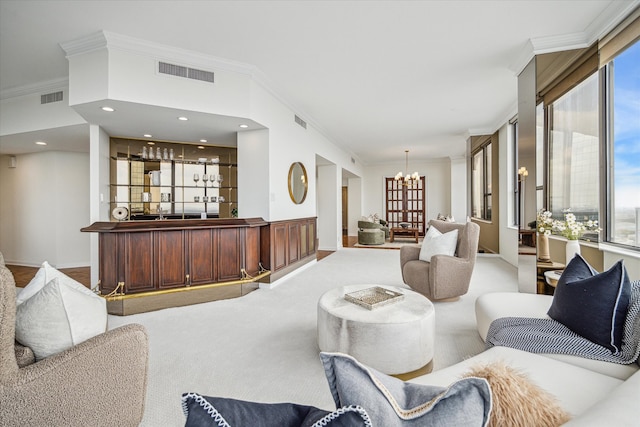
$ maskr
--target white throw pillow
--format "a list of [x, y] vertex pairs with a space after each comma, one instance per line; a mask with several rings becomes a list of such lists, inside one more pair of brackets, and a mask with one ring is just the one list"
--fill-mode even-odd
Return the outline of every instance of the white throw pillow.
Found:
[[80, 283], [53, 267], [46, 261], [44, 261], [41, 267], [37, 272], [33, 279], [24, 288], [17, 297], [16, 302], [19, 305], [37, 293], [48, 283], [55, 278], [58, 278], [63, 283], [81, 291], [87, 291], [93, 293]]
[[[68, 278], [55, 277], [42, 287], [35, 281], [33, 288], [40, 287], [34, 295], [27, 287], [20, 293], [21, 302], [16, 308], [16, 340], [22, 344], [31, 348], [38, 361], [42, 359], [67, 349], [97, 335], [105, 332], [107, 328], [107, 319], [106, 300], [100, 297], [82, 285], [78, 287], [72, 284], [73, 279]], [[26, 291], [27, 299], [23, 297]], [[65, 274], [58, 272], [61, 276]]]
[[423, 242], [419, 255], [419, 259], [423, 261], [430, 262], [433, 255], [445, 255], [454, 256], [457, 244], [458, 233], [457, 229], [451, 231], [443, 234], [432, 225], [428, 230]]

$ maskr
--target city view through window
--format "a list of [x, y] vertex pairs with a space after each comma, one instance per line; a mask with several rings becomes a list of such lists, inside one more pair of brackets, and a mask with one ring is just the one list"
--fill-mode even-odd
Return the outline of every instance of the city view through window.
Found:
[[640, 247], [640, 40], [615, 58], [611, 67], [612, 106], [613, 110], [613, 158], [614, 162], [612, 182], [611, 241], [617, 243], [636, 247]]

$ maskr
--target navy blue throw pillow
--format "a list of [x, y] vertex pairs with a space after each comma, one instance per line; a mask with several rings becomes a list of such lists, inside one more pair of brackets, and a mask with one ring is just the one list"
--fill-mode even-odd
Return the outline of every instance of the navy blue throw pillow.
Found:
[[356, 406], [344, 407], [331, 412], [314, 407], [289, 403], [281, 403], [267, 404], [226, 398], [202, 396], [196, 393], [184, 393], [182, 397], [182, 406], [183, 412], [187, 418], [185, 427], [205, 427], [209, 426], [222, 427], [242, 427], [246, 426], [259, 427], [314, 427], [318, 426], [337, 427], [372, 427], [370, 418], [363, 408]]
[[597, 273], [580, 255], [576, 255], [569, 263], [558, 281], [551, 306], [548, 313], [551, 318], [561, 323], [574, 332], [591, 341], [609, 349], [615, 354], [621, 350], [623, 331], [631, 293], [631, 285], [622, 260], [613, 265], [610, 269], [602, 273]]

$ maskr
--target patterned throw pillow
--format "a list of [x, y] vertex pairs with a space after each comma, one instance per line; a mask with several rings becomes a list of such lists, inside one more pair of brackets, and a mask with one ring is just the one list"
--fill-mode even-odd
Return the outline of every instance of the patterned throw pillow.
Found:
[[631, 284], [622, 260], [613, 265], [610, 269], [602, 273], [598, 273], [578, 254], [568, 264], [558, 281], [551, 306], [548, 313], [551, 318], [561, 323], [574, 332], [591, 341], [609, 349], [615, 354], [621, 350], [624, 327], [631, 295]]
[[196, 393], [184, 393], [182, 397], [182, 410], [187, 419], [184, 427], [205, 427], [209, 426], [224, 427], [275, 427], [372, 427], [371, 419], [362, 408], [357, 406], [345, 407], [332, 412], [319, 409], [314, 407], [289, 403], [280, 403], [270, 404], [244, 401], [233, 399], [203, 396]]
[[455, 382], [448, 387], [428, 386], [405, 382], [362, 365], [352, 357], [344, 354], [322, 352], [320, 355], [334, 400], [337, 407], [359, 405], [368, 413], [376, 426], [392, 427], [399, 426], [427, 426], [431, 425], [452, 426], [485, 426], [488, 421], [492, 403], [491, 393], [488, 382], [482, 378], [466, 378]]

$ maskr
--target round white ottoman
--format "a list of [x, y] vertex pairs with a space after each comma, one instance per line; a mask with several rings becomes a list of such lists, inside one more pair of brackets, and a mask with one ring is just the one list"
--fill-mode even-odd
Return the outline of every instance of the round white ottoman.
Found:
[[402, 300], [370, 310], [344, 299], [345, 294], [369, 288], [378, 285], [352, 285], [334, 289], [327, 292], [320, 298], [317, 309], [318, 313], [317, 326], [318, 344], [321, 351], [346, 353], [352, 356], [362, 363], [386, 374], [395, 375], [419, 370], [429, 365], [433, 358], [435, 331], [435, 313], [433, 304], [424, 296], [408, 289], [386, 286], [381, 287], [405, 294]]

